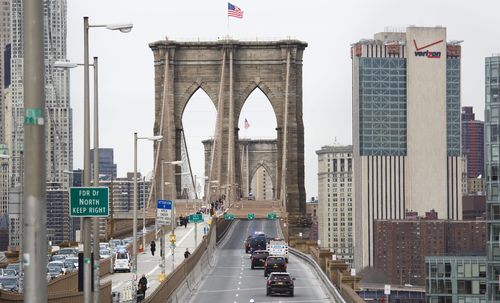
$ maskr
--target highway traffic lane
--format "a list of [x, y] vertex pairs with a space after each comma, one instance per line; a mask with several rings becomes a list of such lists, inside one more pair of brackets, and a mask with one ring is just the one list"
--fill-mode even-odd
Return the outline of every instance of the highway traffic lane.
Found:
[[225, 244], [220, 248], [216, 266], [204, 280], [189, 302], [248, 302], [252, 299], [256, 302], [333, 302], [323, 290], [319, 281], [308, 265], [301, 263], [299, 259], [291, 255], [288, 267], [288, 272], [295, 277], [295, 297], [276, 296], [266, 297], [266, 280], [263, 274], [263, 269], [251, 270], [249, 255], [244, 252], [243, 243], [247, 236], [255, 231], [262, 231], [271, 236], [276, 236], [276, 222], [268, 220], [255, 220], [253, 221], [237, 221], [233, 231]]

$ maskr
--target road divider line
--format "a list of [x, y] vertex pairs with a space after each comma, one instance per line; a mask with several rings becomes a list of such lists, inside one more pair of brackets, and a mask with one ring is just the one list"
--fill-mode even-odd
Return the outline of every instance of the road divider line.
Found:
[[152, 275], [152, 273], [154, 273], [158, 268], [159, 270], [159, 265], [156, 265], [151, 271], [147, 273], [147, 275], [148, 277]]
[[116, 285], [112, 286], [112, 290], [113, 290], [121, 286], [124, 282], [118, 282]]

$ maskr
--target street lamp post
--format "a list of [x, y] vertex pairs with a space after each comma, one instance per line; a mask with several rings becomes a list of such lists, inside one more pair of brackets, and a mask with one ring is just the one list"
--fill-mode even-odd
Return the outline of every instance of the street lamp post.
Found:
[[23, 77], [24, 91], [24, 154], [25, 160], [24, 197], [21, 203], [25, 203], [23, 224], [25, 235], [23, 239], [23, 262], [25, 262], [25, 284], [24, 301], [31, 302], [47, 302], [47, 281], [45, 280], [47, 243], [46, 236], [47, 232], [46, 225], [46, 184], [45, 137], [46, 123], [44, 119], [45, 115], [44, 62], [44, 1], [24, 1], [23, 33], [24, 51]]
[[[182, 165], [182, 161], [178, 160], [179, 161], [166, 161], [162, 160], [161, 163], [161, 173], [162, 199], [164, 199], [165, 198], [164, 193], [164, 186], [167, 185], [175, 185], [175, 181], [174, 183], [168, 182], [164, 182], [164, 172], [163, 165], [165, 164], [178, 165]], [[175, 187], [172, 188], [171, 197], [172, 204], [171, 215], [171, 234], [173, 238], [175, 234], [175, 214], [174, 216], [175, 206], [174, 195]], [[175, 266], [174, 261], [175, 249], [172, 249], [172, 273], [174, 270]], [[165, 268], [165, 258], [163, 253], [162, 260], [163, 264], [163, 268]], [[163, 238], [163, 234], [162, 232], [162, 236]]]
[[143, 191], [142, 189], [143, 203], [143, 217], [142, 222], [143, 230], [142, 228], [143, 233], [142, 234], [142, 241], [143, 251], [145, 252], [146, 245], [145, 241], [146, 229], [145, 223], [146, 225], [146, 218], [145, 220], [146, 214], [146, 200], [144, 196], [145, 177], [146, 176], [144, 176], [141, 181], [142, 181], [142, 185]]
[[132, 203], [133, 205], [133, 263], [132, 270], [133, 268], [134, 282], [137, 278], [137, 141], [142, 139], [156, 142], [157, 141], [161, 141], [163, 137], [162, 136], [140, 137], [137, 136], [137, 132], [134, 132], [134, 177], [133, 175], [134, 183], [134, 198]]
[[[94, 83], [94, 123], [93, 127], [94, 135], [94, 145], [93, 160], [94, 158], [93, 183], [93, 187], [99, 187], [99, 133], [98, 120], [99, 122], [98, 113], [98, 57], [93, 57], [93, 64], [88, 65], [94, 67], [94, 73], [93, 77]], [[93, 225], [93, 235], [94, 241], [93, 245], [94, 261], [94, 285], [100, 285], [100, 273], [99, 275], [100, 268], [99, 263], [100, 259], [99, 250], [99, 218], [95, 217], [92, 221]], [[68, 69], [75, 68], [78, 66], [85, 66], [85, 64], [78, 63], [74, 63], [67, 61], [57, 61], [53, 64], [55, 68], [61, 68]], [[94, 287], [94, 302], [99, 302], [99, 287]], [[88, 184], [83, 186], [90, 186]]]
[[[84, 23], [84, 176], [83, 181], [84, 187], [90, 187], [90, 112], [89, 89], [89, 28], [94, 27], [104, 27], [111, 30], [119, 30], [122, 32], [130, 32], [133, 26], [132, 24], [97, 25], [90, 25], [86, 15], [83, 19]], [[92, 296], [91, 281], [92, 276], [91, 269], [91, 264], [90, 260], [91, 256], [90, 237], [90, 217], [83, 217], [83, 232], [84, 254], [84, 303], [99, 302], [99, 293], [97, 290], [97, 296]], [[96, 285], [95, 289], [99, 289], [100, 285]]]

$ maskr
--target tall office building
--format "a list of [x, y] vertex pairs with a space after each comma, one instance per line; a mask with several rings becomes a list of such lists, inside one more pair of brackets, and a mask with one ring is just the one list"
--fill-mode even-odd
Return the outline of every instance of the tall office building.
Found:
[[500, 286], [499, 282], [500, 270], [500, 198], [499, 191], [500, 185], [499, 174], [500, 158], [499, 160], [500, 146], [500, 84], [500, 56], [486, 57], [485, 66], [485, 149], [486, 173], [486, 180], [487, 194], [486, 201], [487, 245], [486, 249], [487, 255], [487, 298], [488, 302], [500, 302]]
[[63, 189], [61, 184], [57, 183], [47, 183], [46, 199], [47, 209], [47, 239], [56, 245], [64, 241], [68, 241], [72, 238], [71, 233], [71, 219], [69, 215], [69, 194], [68, 190]]
[[[99, 167], [99, 171], [100, 179], [117, 179], [117, 164], [114, 163], [114, 150], [111, 148], [99, 148], [98, 151], [99, 163], [98, 161]], [[91, 175], [92, 177], [94, 173], [94, 149], [91, 149], [90, 155]]]
[[484, 176], [484, 121], [476, 120], [472, 107], [468, 106], [464, 106], [462, 109], [462, 152], [467, 158], [467, 178], [480, 178]]
[[10, 83], [10, 56], [9, 52], [10, 48], [10, 0], [0, 0], [0, 108], [3, 110], [0, 110], [0, 143], [5, 143], [5, 131], [4, 127], [5, 121], [5, 117], [4, 88]]
[[315, 152], [318, 156], [318, 193], [319, 197], [318, 222], [318, 238], [320, 241], [320, 246], [330, 250], [350, 264], [353, 264], [354, 248], [354, 236], [353, 223], [354, 217], [353, 194], [353, 169], [352, 156], [353, 148], [350, 144], [349, 146], [325, 146]]
[[410, 26], [403, 32], [378, 32], [372, 40], [362, 39], [351, 47], [353, 86], [353, 121], [354, 195], [356, 219], [355, 224], [355, 265], [358, 270], [373, 265], [373, 222], [377, 219], [404, 219], [406, 211], [414, 211], [422, 215], [433, 208], [441, 219], [460, 219], [462, 215], [461, 206], [462, 186], [460, 142], [460, 82], [461, 72], [460, 63], [461, 47], [455, 42], [446, 42], [446, 27], [418, 27]]
[[[8, 238], [9, 232], [8, 224], [9, 220], [8, 208], [9, 188], [9, 178], [8, 159], [4, 158], [0, 158], [0, 251], [4, 251], [7, 250], [9, 242]], [[0, 155], [8, 155], [8, 151], [5, 144], [0, 144]]]
[[[67, 33], [66, 12], [67, 8], [66, 0], [45, 0], [44, 5], [44, 12], [45, 86], [46, 106], [44, 114], [46, 129], [46, 163], [47, 181], [61, 183], [63, 187], [67, 189], [69, 185], [69, 175], [63, 172], [72, 170], [72, 113], [69, 100], [69, 74], [66, 70], [54, 68], [53, 62], [66, 59], [66, 37]], [[24, 55], [23, 32], [23, 0], [11, 0], [11, 24], [12, 56], [11, 62], [12, 72], [11, 94], [12, 106], [10, 115], [11, 141], [7, 143], [11, 152], [12, 170], [13, 177], [11, 181], [12, 186], [19, 181], [20, 173], [20, 153], [23, 149], [24, 141], [23, 121], [24, 117], [23, 98], [23, 63]]]

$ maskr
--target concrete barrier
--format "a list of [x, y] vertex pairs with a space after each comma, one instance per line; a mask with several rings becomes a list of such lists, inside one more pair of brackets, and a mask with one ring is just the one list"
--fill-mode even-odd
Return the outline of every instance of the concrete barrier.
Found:
[[[50, 285], [49, 283], [48, 303], [83, 303], [83, 292], [79, 292], [75, 290], [71, 289], [62, 291], [50, 291]], [[0, 290], [0, 303], [11, 303], [24, 302], [23, 294], [9, 292]], [[102, 284], [100, 290], [100, 303], [111, 303], [111, 293], [112, 287], [111, 282], [107, 282], [109, 283]], [[61, 285], [62, 278], [57, 284]], [[67, 279], [73, 280], [75, 278], [69, 277]]]

